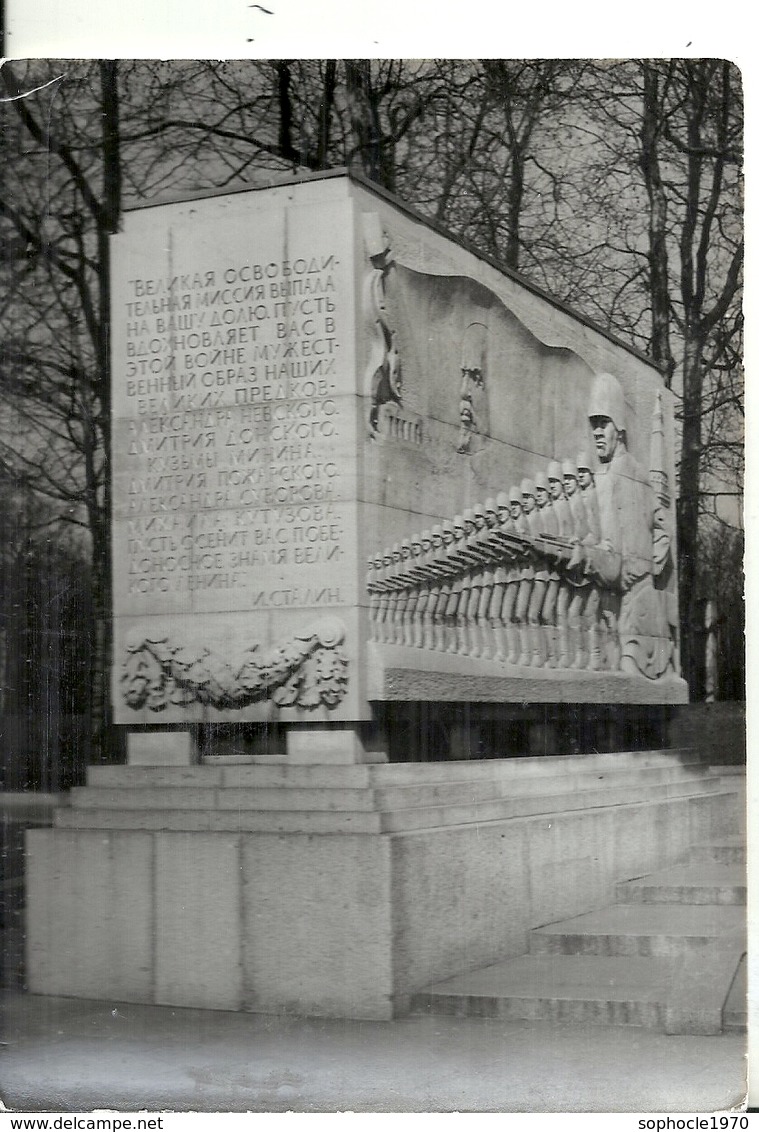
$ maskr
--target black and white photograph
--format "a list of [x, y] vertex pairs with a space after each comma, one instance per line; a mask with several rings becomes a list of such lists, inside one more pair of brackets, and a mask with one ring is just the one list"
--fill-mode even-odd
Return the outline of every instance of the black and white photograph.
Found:
[[668, 54], [510, 54], [508, 35], [483, 44], [483, 57], [420, 52], [333, 54], [276, 40], [277, 2], [236, 8], [237, 54], [154, 57], [50, 49], [18, 52], [11, 22], [1, 75], [0, 297], [0, 1108], [10, 1113], [135, 1113], [133, 1129], [189, 1113], [727, 1114], [722, 1129], [748, 1129], [748, 1005], [743, 270], [744, 73], [734, 59], [687, 48]]

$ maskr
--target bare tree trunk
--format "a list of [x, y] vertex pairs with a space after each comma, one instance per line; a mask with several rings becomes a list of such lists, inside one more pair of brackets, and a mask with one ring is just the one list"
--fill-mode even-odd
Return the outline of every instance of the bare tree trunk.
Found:
[[[110, 485], [110, 415], [111, 393], [110, 338], [110, 235], [118, 230], [121, 201], [121, 180], [118, 81], [118, 65], [114, 60], [100, 63], [102, 105], [103, 175], [102, 215], [98, 230], [99, 339], [97, 343], [97, 355], [100, 422], [90, 421], [90, 442], [86, 450], [88, 511], [92, 539], [94, 632], [92, 656], [92, 738], [101, 759], [110, 760], [113, 741], [110, 699], [110, 674], [112, 662], [112, 566], [110, 552], [111, 492]], [[100, 494], [95, 455], [101, 445], [106, 469]]]
[[371, 180], [382, 182], [380, 152], [380, 140], [377, 123], [376, 108], [372, 109], [370, 97], [370, 63], [366, 60], [345, 60], [346, 88], [348, 96], [351, 125], [354, 143], [348, 159], [350, 167], [365, 174]]
[[660, 78], [655, 65], [643, 64], [644, 92], [640, 163], [649, 199], [649, 244], [648, 255], [651, 309], [651, 353], [654, 361], [664, 368], [666, 383], [670, 386], [675, 365], [670, 343], [670, 313], [667, 238], [667, 195], [662, 180], [658, 156], [659, 130], [661, 118], [660, 93]]
[[295, 164], [299, 163], [298, 155], [293, 144], [293, 114], [291, 88], [292, 84], [292, 75], [289, 62], [283, 60], [276, 63], [279, 113], [279, 145], [282, 157], [286, 160]]
[[679, 512], [679, 587], [682, 634], [682, 670], [692, 684], [697, 666], [695, 652], [700, 629], [697, 605], [697, 578], [699, 531], [700, 470], [702, 451], [701, 423], [702, 419], [702, 343], [696, 334], [685, 341], [683, 365], [683, 406]]
[[318, 169], [327, 168], [331, 133], [332, 110], [333, 111], [337, 77], [336, 62], [333, 58], [326, 61], [323, 91], [319, 109], [319, 134], [316, 159]]
[[511, 158], [512, 175], [508, 187], [507, 204], [508, 226], [508, 233], [504, 257], [505, 264], [513, 270], [518, 270], [519, 264], [521, 243], [520, 238], [520, 222], [522, 214], [524, 193], [524, 152], [519, 141], [515, 138]]

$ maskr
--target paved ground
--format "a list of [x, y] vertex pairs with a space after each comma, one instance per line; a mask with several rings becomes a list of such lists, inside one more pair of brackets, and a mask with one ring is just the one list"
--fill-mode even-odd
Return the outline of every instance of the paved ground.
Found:
[[89, 1111], [95, 1108], [132, 1110], [295, 1112], [713, 1112], [741, 1105], [745, 1092], [745, 1035], [727, 1034], [718, 1037], [668, 1036], [643, 1029], [426, 1017], [414, 1017], [390, 1023], [308, 1020], [32, 996], [6, 991], [2, 996], [0, 1093], [6, 1106], [15, 1111]]

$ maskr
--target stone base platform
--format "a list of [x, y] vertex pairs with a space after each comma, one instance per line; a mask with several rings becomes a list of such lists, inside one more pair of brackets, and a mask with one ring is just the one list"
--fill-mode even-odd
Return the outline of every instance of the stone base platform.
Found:
[[181, 767], [92, 767], [86, 787], [72, 792], [70, 807], [56, 811], [54, 828], [28, 832], [27, 967], [31, 992], [182, 1006], [336, 1017], [388, 1019], [407, 1012], [412, 995], [432, 983], [526, 953], [531, 929], [611, 904], [617, 883], [685, 861], [691, 845], [731, 835], [741, 826], [740, 779], [715, 773], [687, 752], [653, 751], [567, 757], [406, 764], [292, 765], [285, 760]]
[[654, 681], [620, 672], [603, 672], [543, 667], [527, 669], [498, 661], [394, 645], [370, 643], [368, 647], [368, 699], [374, 701], [403, 701], [529, 703], [551, 703], [684, 704], [688, 702], [688, 686], [682, 678], [672, 675]]

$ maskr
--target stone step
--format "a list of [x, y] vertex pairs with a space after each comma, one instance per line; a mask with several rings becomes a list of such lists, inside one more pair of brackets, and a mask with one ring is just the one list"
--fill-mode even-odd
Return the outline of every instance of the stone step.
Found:
[[598, 791], [613, 792], [610, 796], [625, 801], [637, 796], [648, 798], [661, 794], [668, 797], [713, 790], [716, 780], [677, 772], [655, 769], [649, 772], [573, 777], [561, 776], [554, 780], [526, 777], [508, 784], [496, 781], [435, 783], [374, 788], [337, 784], [326, 786], [287, 784], [250, 786], [218, 784], [217, 780], [205, 781], [200, 777], [185, 780], [180, 786], [139, 777], [128, 786], [122, 778], [118, 785], [104, 781], [70, 791], [70, 804], [76, 808], [113, 809], [168, 809], [237, 808], [245, 810], [378, 810], [386, 812], [465, 804], [481, 804], [525, 797], [550, 797], [565, 793], [598, 795]]
[[745, 1033], [747, 1029], [748, 1005], [747, 964], [747, 957], [744, 955], [740, 962], [723, 1011], [723, 1031]]
[[198, 810], [215, 808], [216, 802], [216, 787], [183, 787], [133, 788], [127, 789], [92, 787], [72, 788], [70, 795], [71, 809], [127, 809], [131, 810], [156, 809]]
[[[593, 775], [640, 771], [653, 768], [676, 769], [686, 768], [694, 773], [708, 775], [708, 766], [691, 751], [673, 749], [665, 751], [612, 752], [577, 756], [548, 756], [459, 761], [379, 764], [367, 767], [372, 785], [376, 787], [451, 782], [468, 782], [495, 779], [506, 782], [527, 777], [552, 778], [559, 776], [573, 777], [580, 773]], [[265, 768], [250, 767], [251, 771]]]
[[334, 791], [319, 809], [311, 791], [300, 810], [292, 807], [294, 790], [275, 791], [277, 804], [265, 803], [264, 791], [212, 790], [174, 788], [114, 791], [95, 788], [81, 788], [70, 808], [55, 811], [54, 825], [67, 828], [198, 829], [234, 829], [254, 831], [336, 832], [341, 831], [400, 833], [458, 825], [486, 823], [531, 816], [636, 804], [666, 804], [671, 800], [708, 796], [712, 792], [708, 779], [695, 783], [660, 784], [646, 788], [598, 789], [557, 794], [516, 796], [480, 802], [465, 800], [456, 804], [423, 806], [391, 811], [371, 810], [371, 791]]
[[691, 847], [689, 859], [692, 864], [702, 864], [712, 863], [725, 866], [745, 866], [747, 861], [745, 838], [721, 838], [719, 844], [698, 844]]
[[421, 787], [469, 784], [502, 783], [505, 793], [526, 781], [538, 783], [554, 779], [570, 784], [581, 777], [613, 776], [622, 783], [628, 774], [633, 782], [640, 776], [650, 781], [673, 780], [685, 777], [711, 777], [705, 765], [686, 752], [667, 751], [663, 752], [625, 752], [594, 755], [533, 757], [427, 763], [399, 763], [329, 766], [288, 764], [284, 761], [268, 764], [202, 765], [183, 767], [157, 766], [90, 766], [87, 772], [87, 784], [92, 787], [138, 789], [165, 788], [265, 788], [288, 787], [313, 788], [362, 788]]
[[530, 775], [506, 781], [500, 780], [442, 783], [433, 781], [423, 784], [400, 784], [375, 788], [378, 809], [389, 810], [453, 802], [460, 799], [464, 788], [471, 796], [472, 801], [488, 801], [496, 798], [584, 791], [607, 788], [632, 788], [687, 783], [708, 783], [712, 786], [719, 780], [692, 771], [687, 768], [643, 768], [637, 771], [610, 772], [590, 774], [562, 775], [550, 778]]
[[667, 999], [675, 965], [672, 959], [617, 958], [553, 954], [549, 955], [525, 955], [426, 987], [412, 996], [411, 1012], [474, 1018], [496, 1018], [506, 1021], [521, 1020], [635, 1026], [661, 1030], [665, 1028]]
[[563, 955], [634, 956], [657, 958], [677, 958], [732, 931], [738, 931], [745, 922], [745, 908], [737, 905], [619, 904], [531, 930], [528, 949], [532, 955]]
[[705, 863], [665, 869], [651, 874], [619, 883], [616, 888], [616, 898], [621, 903], [656, 903], [702, 905], [746, 905], [746, 872], [740, 866]]
[[71, 790], [71, 804], [74, 809], [158, 810], [234, 810], [267, 812], [272, 811], [314, 811], [319, 812], [370, 811], [375, 808], [371, 790], [347, 787], [323, 788], [233, 788], [223, 789], [212, 787], [208, 789], [173, 787], [139, 788], [130, 789], [116, 788], [84, 787]]
[[358, 789], [370, 786], [369, 765], [288, 765], [282, 764], [242, 764], [220, 766], [200, 765], [185, 767], [153, 766], [90, 766], [87, 772], [87, 782], [89, 787], [135, 789], [174, 788], [270, 788], [292, 786], [306, 788], [323, 788], [344, 787]]
[[53, 824], [58, 828], [91, 829], [122, 829], [160, 831], [167, 830], [284, 833], [360, 833], [381, 833], [381, 815], [375, 812], [345, 811], [269, 811], [229, 809], [118, 809], [72, 808], [56, 812]]
[[745, 774], [741, 775], [727, 775], [723, 773], [717, 768], [705, 768], [707, 774], [714, 775], [718, 775], [723, 785], [727, 788], [731, 788], [737, 791], [745, 791], [746, 785], [746, 778]]
[[713, 786], [708, 779], [697, 783], [664, 784], [648, 787], [609, 788], [552, 794], [518, 796], [488, 801], [419, 807], [384, 812], [382, 828], [386, 832], [403, 832], [418, 829], [442, 827], [452, 824], [477, 824], [514, 818], [651, 802], [664, 804], [674, 799], [714, 794]]

